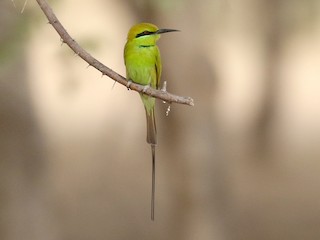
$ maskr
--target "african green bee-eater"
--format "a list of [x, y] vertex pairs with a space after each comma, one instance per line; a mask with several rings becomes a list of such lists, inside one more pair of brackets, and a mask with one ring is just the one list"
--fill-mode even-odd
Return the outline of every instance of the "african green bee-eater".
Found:
[[[156, 43], [162, 33], [177, 31], [172, 29], [160, 29], [155, 25], [148, 23], [141, 23], [134, 26], [128, 31], [127, 40], [124, 50], [124, 57], [126, 68], [126, 72], [127, 80], [159, 90], [162, 67], [160, 53]], [[147, 142], [151, 145], [152, 159], [152, 182], [151, 205], [151, 219], [154, 220], [155, 189], [155, 147], [157, 143], [157, 133], [155, 119], [155, 98], [151, 97], [142, 93], [140, 95], [145, 108], [147, 124]]]

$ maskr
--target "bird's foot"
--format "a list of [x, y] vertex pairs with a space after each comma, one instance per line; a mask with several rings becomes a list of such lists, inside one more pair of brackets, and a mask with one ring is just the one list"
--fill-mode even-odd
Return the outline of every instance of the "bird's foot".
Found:
[[150, 87], [149, 83], [147, 86], [146, 84], [143, 88], [142, 92], [145, 93], [146, 93], [146, 92]]
[[126, 86], [128, 90], [130, 90], [130, 86], [132, 83], [132, 81], [130, 80], [128, 80]]

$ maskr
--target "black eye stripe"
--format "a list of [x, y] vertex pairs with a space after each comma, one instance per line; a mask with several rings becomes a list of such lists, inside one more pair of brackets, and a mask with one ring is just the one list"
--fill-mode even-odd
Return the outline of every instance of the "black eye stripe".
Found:
[[136, 39], [137, 38], [142, 36], [154, 34], [156, 32], [151, 32], [146, 30], [136, 35]]

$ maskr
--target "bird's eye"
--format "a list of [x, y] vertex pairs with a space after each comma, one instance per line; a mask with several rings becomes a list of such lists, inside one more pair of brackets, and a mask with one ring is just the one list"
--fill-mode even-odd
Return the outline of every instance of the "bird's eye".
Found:
[[151, 35], [149, 34], [153, 33], [147, 30], [144, 31], [136, 35], [136, 38], [147, 35]]

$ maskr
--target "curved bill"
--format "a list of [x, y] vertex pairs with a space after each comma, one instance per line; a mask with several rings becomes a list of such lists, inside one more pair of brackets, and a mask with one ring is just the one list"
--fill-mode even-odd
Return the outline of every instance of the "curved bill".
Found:
[[160, 29], [156, 31], [156, 34], [160, 34], [170, 32], [176, 32], [181, 30], [169, 29]]

